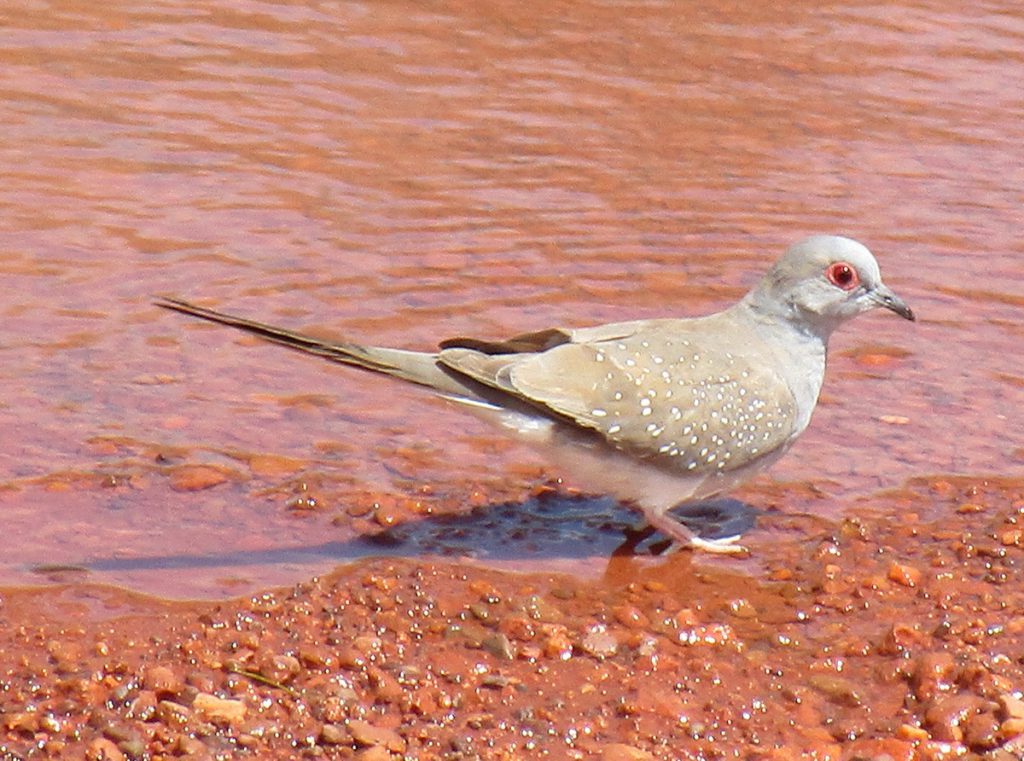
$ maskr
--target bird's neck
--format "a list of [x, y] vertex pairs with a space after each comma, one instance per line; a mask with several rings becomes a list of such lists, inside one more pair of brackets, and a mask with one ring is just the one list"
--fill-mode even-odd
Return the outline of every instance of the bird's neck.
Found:
[[760, 288], [754, 288], [735, 307], [748, 310], [753, 319], [773, 327], [777, 326], [787, 334], [791, 331], [821, 342], [823, 352], [831, 335], [842, 320], [828, 320], [821, 315], [808, 313], [792, 300], [773, 293], [767, 293]]
[[802, 431], [808, 423], [824, 379], [828, 336], [831, 330], [824, 333], [810, 328], [807, 320], [795, 319], [793, 315], [779, 315], [778, 310], [770, 311], [759, 309], [757, 303], [747, 297], [729, 309], [735, 310], [734, 319], [746, 324], [760, 347], [774, 356], [774, 364], [789, 386], [798, 403], [798, 418], [796, 422], [796, 432]]

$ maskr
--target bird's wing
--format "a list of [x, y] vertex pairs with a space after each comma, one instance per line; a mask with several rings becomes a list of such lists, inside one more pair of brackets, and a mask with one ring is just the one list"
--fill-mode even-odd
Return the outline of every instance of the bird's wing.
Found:
[[609, 339], [565, 342], [544, 351], [524, 354], [486, 355], [467, 348], [442, 349], [437, 359], [452, 369], [600, 434], [612, 445], [645, 457], [678, 458], [684, 468], [728, 470], [752, 457], [769, 452], [790, 441], [794, 433], [795, 400], [787, 383], [758, 358], [714, 347], [692, 330], [672, 332], [671, 327], [654, 323], [625, 336], [621, 327], [609, 332], [618, 336]]

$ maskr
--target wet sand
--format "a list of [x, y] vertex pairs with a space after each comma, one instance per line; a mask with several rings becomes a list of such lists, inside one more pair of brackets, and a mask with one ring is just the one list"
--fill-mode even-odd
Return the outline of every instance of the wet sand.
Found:
[[[297, 3], [15, 4], [0, 11], [0, 316], [0, 755], [18, 757], [294, 756], [448, 758], [1019, 758], [1024, 751], [1020, 514], [1024, 504], [1022, 191], [1020, 73], [1024, 22], [1009, 1], [956, 10], [937, 2], [787, 4], [783, 7], [576, 3], [299, 4]], [[166, 314], [151, 299], [166, 293], [319, 334], [425, 349], [453, 334], [496, 338], [552, 326], [713, 312], [740, 296], [791, 241], [816, 231], [851, 234], [875, 250], [887, 280], [923, 318], [915, 326], [881, 313], [860, 318], [834, 337], [823, 396], [809, 430], [786, 458], [733, 496], [749, 559], [663, 554], [656, 538], [623, 548], [633, 513], [563, 476], [529, 449], [424, 393]]]

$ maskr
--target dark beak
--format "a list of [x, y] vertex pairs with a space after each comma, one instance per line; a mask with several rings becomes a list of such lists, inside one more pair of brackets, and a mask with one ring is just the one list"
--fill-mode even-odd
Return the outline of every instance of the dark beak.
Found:
[[871, 294], [872, 299], [880, 306], [892, 311], [904, 318], [911, 321], [916, 321], [916, 317], [910, 307], [898, 296], [886, 286], [880, 284]]

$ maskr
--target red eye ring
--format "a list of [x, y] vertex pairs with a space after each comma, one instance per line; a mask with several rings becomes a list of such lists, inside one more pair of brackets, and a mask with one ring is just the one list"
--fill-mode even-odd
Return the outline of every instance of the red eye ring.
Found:
[[860, 283], [860, 279], [856, 270], [853, 266], [845, 262], [840, 261], [830, 264], [825, 271], [825, 275], [829, 282], [839, 288], [845, 291], [850, 291], [857, 287]]

